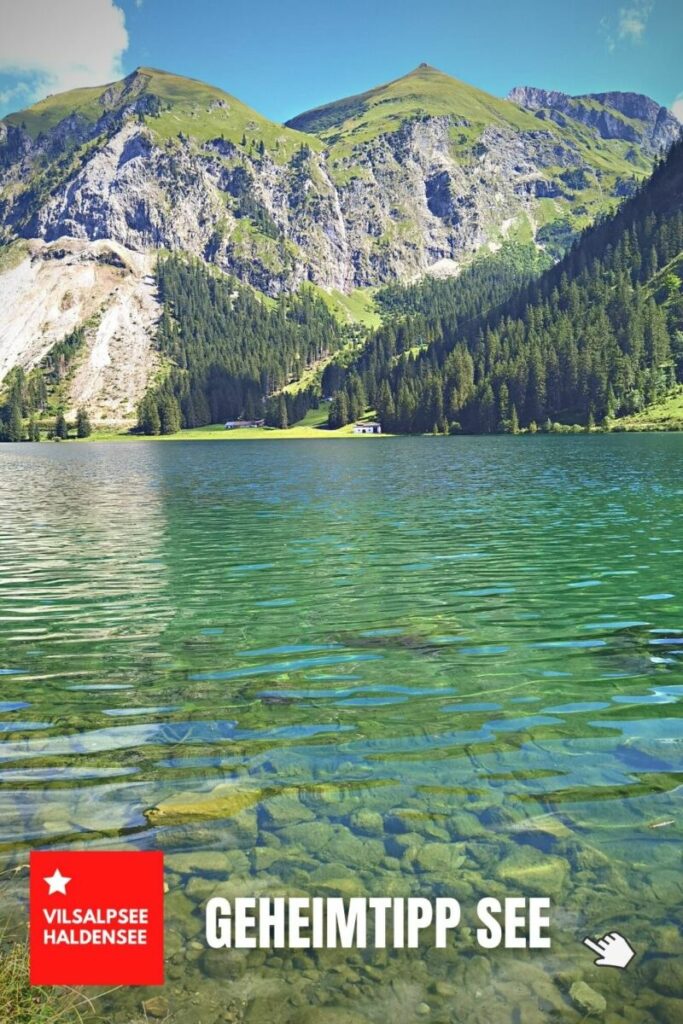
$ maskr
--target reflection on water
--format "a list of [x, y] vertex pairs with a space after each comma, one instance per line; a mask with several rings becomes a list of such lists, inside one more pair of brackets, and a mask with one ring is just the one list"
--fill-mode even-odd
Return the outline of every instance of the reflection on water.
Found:
[[[683, 1019], [681, 833], [683, 581], [683, 438], [674, 435], [309, 442], [0, 446], [0, 852], [8, 881], [5, 916], [25, 898], [25, 874], [12, 872], [34, 847], [161, 848], [167, 855], [167, 995], [175, 1021], [377, 1022], [578, 1022], [592, 1011], [611, 1023], [664, 1024]], [[202, 909], [209, 894], [227, 894], [454, 895], [470, 908], [481, 895], [550, 894], [554, 904], [552, 951], [480, 953], [467, 926], [450, 950], [237, 952], [204, 949]], [[626, 973], [596, 969], [580, 940], [619, 928], [642, 953]], [[128, 1024], [146, 993], [123, 989], [109, 999], [108, 1018]]]

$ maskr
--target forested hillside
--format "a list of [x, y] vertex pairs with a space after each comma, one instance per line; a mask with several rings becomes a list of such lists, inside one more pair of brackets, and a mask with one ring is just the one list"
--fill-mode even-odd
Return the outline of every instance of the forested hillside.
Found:
[[455, 281], [385, 290], [382, 301], [394, 314], [374, 336], [365, 351], [348, 366], [332, 365], [326, 370], [324, 385], [336, 394], [331, 410], [331, 424], [343, 423], [360, 388], [387, 430], [398, 432], [446, 431], [491, 432], [535, 427], [550, 422], [585, 424], [632, 413], [667, 394], [683, 377], [683, 145], [677, 144], [639, 193], [613, 215], [586, 231], [566, 256], [537, 280], [503, 296], [510, 279], [504, 264], [491, 275], [495, 263], [483, 263]]
[[[149, 391], [140, 407], [139, 426], [143, 434], [172, 433], [181, 427], [192, 427], [234, 419], [259, 419], [265, 416], [275, 425], [285, 426], [306, 414], [312, 398], [304, 391], [296, 395], [285, 395], [281, 389], [291, 380], [300, 378], [304, 369], [342, 346], [346, 330], [331, 314], [322, 300], [310, 288], [268, 304], [234, 279], [217, 274], [198, 261], [189, 261], [177, 255], [159, 259], [157, 275], [164, 312], [157, 332], [157, 345], [167, 367], [164, 379]], [[278, 396], [269, 404], [266, 399], [277, 392]]]

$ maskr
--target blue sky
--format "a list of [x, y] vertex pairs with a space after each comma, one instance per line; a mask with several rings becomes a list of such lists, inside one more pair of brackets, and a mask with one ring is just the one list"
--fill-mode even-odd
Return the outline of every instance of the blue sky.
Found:
[[424, 61], [500, 96], [516, 84], [530, 84], [574, 93], [613, 90], [644, 92], [683, 116], [683, 3], [679, 0], [491, 0], [349, 0], [337, 3], [299, 0], [89, 0], [0, 0], [0, 114], [25, 106], [49, 93], [81, 85], [99, 84], [121, 76], [142, 63], [217, 84], [274, 120], [283, 120], [310, 107], [398, 77]]

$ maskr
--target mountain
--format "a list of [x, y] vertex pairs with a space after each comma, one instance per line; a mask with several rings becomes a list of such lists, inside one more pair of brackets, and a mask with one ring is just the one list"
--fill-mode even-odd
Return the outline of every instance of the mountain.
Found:
[[[579, 231], [619, 204], [651, 170], [659, 141], [668, 139], [671, 125], [649, 100], [645, 120], [624, 113], [630, 127], [649, 138], [648, 146], [601, 134], [603, 123], [558, 111], [552, 117], [485, 93], [424, 64], [398, 80], [296, 117], [286, 126], [275, 124], [218, 88], [150, 68], [140, 68], [118, 83], [56, 95], [0, 122], [0, 377], [17, 364], [27, 371], [49, 359], [51, 350], [74, 331], [82, 331], [78, 360], [73, 360], [66, 408], [85, 403], [94, 413], [114, 421], [130, 418], [160, 363], [154, 334], [163, 308], [152, 275], [159, 250], [185, 254], [272, 297], [295, 292], [308, 281], [324, 291], [349, 295], [354, 289], [459, 272], [480, 252], [494, 252], [506, 244], [535, 244], [557, 259]], [[609, 94], [609, 103], [593, 98], [591, 109], [610, 117], [629, 102]], [[136, 357], [130, 362], [123, 358], [128, 337]], [[652, 117], [664, 126], [654, 132]]]
[[550, 119], [564, 128], [567, 116], [598, 132], [602, 139], [619, 140], [632, 144], [632, 152], [639, 150], [651, 156], [658, 156], [667, 151], [681, 135], [681, 124], [672, 113], [649, 98], [640, 94], [614, 92], [572, 96], [559, 92], [519, 85], [511, 90], [507, 98], [519, 106], [534, 113], [541, 120]]
[[[376, 248], [384, 247], [390, 259], [399, 252], [404, 265], [410, 248], [427, 256], [416, 270], [453, 269], [484, 245], [494, 250], [505, 240], [534, 240], [557, 257], [575, 234], [630, 193], [681, 132], [681, 126], [670, 112], [644, 97], [612, 93], [602, 103], [592, 97], [593, 122], [577, 103], [576, 115], [546, 117], [537, 107], [527, 110], [519, 91], [506, 99], [497, 98], [423, 63], [408, 75], [358, 95], [336, 101], [296, 116], [286, 125], [312, 135], [324, 144], [329, 174], [340, 188], [342, 210], [352, 183], [354, 200], [370, 211], [380, 233]], [[607, 132], [604, 125], [617, 117], [624, 131]], [[413, 199], [424, 196], [421, 207], [417, 208]], [[627, 113], [616, 113], [620, 102]], [[378, 275], [384, 283], [391, 275]]]
[[290, 128], [319, 135], [333, 142], [341, 135], [359, 135], [363, 138], [396, 131], [407, 121], [428, 116], [456, 116], [473, 124], [486, 125], [490, 124], [532, 130], [537, 126], [506, 101], [456, 79], [427, 64], [423, 63], [406, 75], [360, 94], [335, 101], [296, 116], [286, 123]]
[[[273, 295], [294, 290], [305, 280], [342, 291], [418, 276], [434, 268], [453, 272], [482, 246], [497, 247], [506, 239], [535, 240], [557, 255], [572, 235], [630, 191], [650, 171], [655, 143], [645, 150], [622, 137], [604, 137], [599, 126], [563, 113], [563, 124], [486, 93], [424, 65], [396, 81], [291, 119], [288, 126], [275, 125], [220, 89], [144, 67], [121, 81], [98, 89], [82, 89], [49, 98], [0, 122], [0, 239], [109, 239], [136, 251], [164, 248], [189, 252]], [[606, 119], [615, 110], [593, 102]]]
[[[52, 97], [0, 123], [0, 240], [7, 242], [17, 237], [50, 241], [63, 236], [90, 240], [109, 239], [139, 252], [160, 248], [179, 249], [239, 269], [266, 290], [277, 277], [279, 231], [258, 194], [251, 195], [255, 177], [262, 177], [272, 191], [309, 140], [266, 119], [219, 89], [152, 69], [141, 68], [122, 81], [99, 89], [84, 89]], [[258, 260], [253, 252], [252, 234], [260, 237]]]
[[160, 139], [173, 137], [184, 128], [192, 125], [192, 136], [199, 142], [221, 137], [237, 143], [245, 132], [249, 141], [261, 139], [271, 148], [278, 145], [294, 147], [298, 141], [292, 133], [265, 118], [226, 92], [197, 80], [171, 74], [154, 68], [140, 67], [124, 79], [101, 87], [83, 88], [50, 96], [26, 110], [7, 116], [2, 123], [24, 149], [61, 151], [69, 135], [72, 142], [80, 143], [119, 128], [132, 117], [154, 117], [154, 134]]
[[[683, 383], [683, 142], [676, 143], [638, 194], [624, 203], [614, 215], [587, 229], [572, 250], [557, 264], [521, 286], [515, 286], [510, 253], [475, 262], [457, 279], [388, 289], [378, 297], [393, 316], [354, 359], [329, 363], [323, 378], [324, 393], [334, 395], [329, 415], [335, 426], [342, 425], [351, 400], [360, 392], [388, 431], [407, 433], [458, 430], [481, 433], [576, 429], [601, 422], [611, 429], [619, 428], [620, 417], [641, 427], [652, 404], [673, 410]], [[682, 423], [669, 417], [668, 427], [679, 430]]]

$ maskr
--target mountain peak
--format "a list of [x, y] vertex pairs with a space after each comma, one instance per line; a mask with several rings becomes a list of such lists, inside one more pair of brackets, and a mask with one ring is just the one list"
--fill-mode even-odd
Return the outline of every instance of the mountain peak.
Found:
[[647, 96], [629, 92], [609, 92], [572, 96], [566, 93], [528, 86], [515, 86], [508, 94], [507, 99], [522, 108], [535, 113], [540, 119], [547, 118], [561, 124], [566, 116], [586, 125], [596, 131], [603, 139], [627, 141], [641, 146], [653, 155], [666, 150], [683, 134], [683, 129], [671, 112]]
[[199, 80], [148, 66], [140, 66], [121, 79], [101, 86], [77, 89], [53, 95], [21, 111], [7, 115], [2, 122], [49, 147], [53, 134], [59, 146], [62, 134], [66, 132], [72, 145], [81, 144], [100, 135], [114, 131], [122, 124], [135, 118], [142, 119], [155, 138], [169, 140], [183, 135], [200, 144], [219, 138], [234, 145], [261, 146], [277, 155], [276, 160], [284, 161], [301, 146], [302, 140], [281, 125], [271, 121], [224, 90]]
[[427, 63], [423, 62], [407, 74], [361, 93], [343, 98], [305, 112], [286, 122], [288, 127], [329, 138], [333, 134], [357, 132], [383, 134], [395, 131], [408, 121], [418, 118], [448, 116], [473, 124], [506, 124], [531, 130], [536, 127], [532, 117], [510, 103], [458, 79]]

